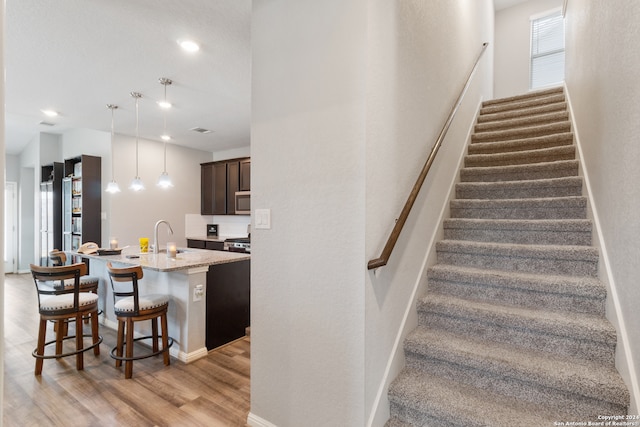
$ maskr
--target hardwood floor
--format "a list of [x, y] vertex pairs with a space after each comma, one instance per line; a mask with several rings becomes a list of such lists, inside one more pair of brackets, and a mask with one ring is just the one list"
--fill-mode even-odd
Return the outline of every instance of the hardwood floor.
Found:
[[[100, 332], [104, 339], [100, 347], [101, 356], [94, 356], [92, 350], [84, 354], [84, 371], [75, 371], [75, 357], [45, 360], [42, 376], [34, 376], [35, 360], [31, 354], [36, 345], [38, 321], [37, 301], [33, 283], [30, 274], [16, 275], [5, 275], [5, 363], [3, 415], [4, 426], [209, 426], [245, 426], [250, 404], [250, 338], [246, 337], [227, 346], [212, 352], [206, 357], [187, 365], [173, 358], [169, 367], [164, 366], [161, 356], [134, 361], [133, 379], [125, 380], [123, 368], [116, 368], [109, 352], [115, 341], [115, 332], [101, 325]], [[47, 340], [54, 336], [48, 331]]]

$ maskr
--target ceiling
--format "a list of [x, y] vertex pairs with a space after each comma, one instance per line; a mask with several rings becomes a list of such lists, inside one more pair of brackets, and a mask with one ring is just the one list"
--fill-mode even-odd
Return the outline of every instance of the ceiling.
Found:
[[[172, 1], [142, 0], [75, 0], [53, 1], [31, 0], [6, 0], [5, 54], [6, 74], [5, 96], [6, 122], [6, 153], [17, 154], [40, 132], [61, 133], [73, 128], [86, 128], [110, 132], [111, 113], [105, 104], [116, 104], [119, 108], [114, 112], [115, 133], [135, 135], [135, 100], [129, 94], [134, 91], [143, 95], [139, 102], [139, 137], [159, 141], [164, 128], [164, 113], [155, 102], [164, 98], [164, 86], [158, 82], [162, 76], [174, 82], [167, 89], [167, 98], [174, 106], [166, 112], [166, 126], [173, 143], [207, 151], [217, 151], [250, 145], [250, 38], [251, 0], [188, 0]], [[181, 51], [177, 41], [189, 37], [200, 43], [200, 51], [192, 54]], [[60, 115], [51, 119], [42, 114], [41, 109], [54, 109]], [[190, 131], [196, 127], [213, 130], [207, 134]], [[54, 126], [38, 124], [43, 121]]]
[[[105, 104], [115, 104], [115, 132], [135, 136], [135, 102], [129, 92], [139, 92], [144, 96], [139, 102], [139, 134], [141, 138], [159, 141], [164, 128], [164, 113], [155, 103], [164, 98], [164, 87], [158, 81], [162, 76], [174, 82], [167, 88], [167, 99], [175, 106], [166, 112], [166, 126], [173, 143], [207, 151], [220, 151], [249, 145], [250, 137], [251, 60], [250, 53], [251, 0], [188, 0], [172, 1], [142, 0], [73, 0], [53, 1], [31, 0], [6, 0], [6, 36], [5, 47], [6, 85], [5, 89], [6, 129], [5, 149], [7, 154], [18, 154], [40, 132], [60, 134], [70, 129], [84, 128], [110, 132], [111, 114]], [[200, 52], [188, 55], [179, 48], [177, 40], [191, 37], [201, 45]], [[493, 0], [497, 11], [527, 0]], [[54, 118], [44, 116], [41, 109], [53, 109], [60, 114]], [[211, 133], [204, 134], [189, 130], [195, 128], [210, 129]]]

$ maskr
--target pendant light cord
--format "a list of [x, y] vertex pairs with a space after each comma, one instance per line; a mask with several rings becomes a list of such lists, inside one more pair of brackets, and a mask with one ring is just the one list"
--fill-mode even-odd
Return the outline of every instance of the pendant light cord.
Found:
[[139, 176], [138, 171], [138, 148], [139, 128], [139, 118], [138, 105], [139, 97], [136, 97], [136, 106], [135, 104], [136, 110], [136, 178], [140, 177]]

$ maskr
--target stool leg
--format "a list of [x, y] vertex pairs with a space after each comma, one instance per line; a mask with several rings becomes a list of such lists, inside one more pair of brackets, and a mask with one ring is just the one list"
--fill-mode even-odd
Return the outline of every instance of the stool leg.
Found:
[[159, 348], [158, 343], [158, 327], [157, 318], [153, 318], [151, 319], [152, 331], [152, 350], [153, 352], [157, 352]]
[[[123, 320], [119, 319], [118, 320], [117, 342], [116, 349], [116, 354], [118, 357], [122, 357], [123, 353], [124, 331], [125, 324]], [[116, 360], [115, 367], [119, 367], [122, 365], [122, 361], [117, 359]]]
[[133, 360], [130, 359], [133, 357], [133, 347], [134, 323], [131, 318], [127, 318], [126, 323], [126, 356], [129, 360], [125, 360], [125, 378], [128, 379], [132, 377]]
[[83, 370], [83, 358], [84, 352], [82, 351], [83, 347], [83, 317], [80, 313], [76, 315], [76, 332], [75, 330], [76, 337], [76, 351], [79, 351], [76, 355], [76, 362], [77, 370]]
[[164, 352], [163, 355], [164, 359], [164, 363], [166, 366], [170, 365], [170, 361], [168, 345], [168, 334], [167, 319], [166, 310], [161, 316], [162, 343], [163, 348]]
[[[44, 347], [46, 336], [47, 320], [41, 318], [40, 321], [39, 328], [36, 355], [44, 355]], [[41, 375], [43, 366], [43, 358], [36, 358], [35, 371], [35, 375]]]
[[56, 331], [56, 356], [62, 353], [63, 338], [67, 335], [67, 326], [68, 324], [66, 320], [56, 320], [57, 327]]
[[[96, 311], [92, 313], [91, 314], [91, 318], [92, 326], [91, 324], [92, 334], [93, 344], [96, 344], [99, 340], [99, 331], [98, 316], [98, 312]], [[99, 345], [94, 347], [94, 355], [97, 355], [96, 356], [100, 354], [100, 347]]]

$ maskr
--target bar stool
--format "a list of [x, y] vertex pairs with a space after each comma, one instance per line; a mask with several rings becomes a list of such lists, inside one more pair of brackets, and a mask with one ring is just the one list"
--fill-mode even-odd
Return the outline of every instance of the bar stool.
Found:
[[[98, 293], [99, 277], [90, 276], [85, 274], [80, 277], [80, 292], [90, 292], [96, 294]], [[49, 252], [49, 258], [53, 266], [61, 266], [67, 264], [67, 260], [66, 253], [58, 249], [54, 249]], [[62, 281], [57, 281], [50, 284], [54, 289], [71, 288], [75, 285], [73, 279], [69, 279]], [[67, 328], [68, 322], [63, 322], [64, 327]], [[98, 315], [102, 314], [102, 310], [98, 309]], [[85, 324], [88, 324], [88, 318], [84, 319]], [[59, 324], [56, 322], [56, 332]], [[66, 329], [65, 330], [66, 335]]]
[[[59, 358], [76, 355], [76, 370], [84, 369], [83, 358], [84, 352], [93, 349], [96, 356], [100, 354], [99, 345], [102, 341], [98, 328], [98, 295], [93, 293], [80, 291], [80, 277], [85, 274], [87, 268], [84, 262], [65, 266], [44, 267], [31, 264], [30, 267], [37, 291], [40, 317], [37, 347], [31, 354], [36, 358], [35, 375], [41, 375], [44, 359]], [[66, 328], [58, 327], [56, 333], [56, 339], [46, 342], [47, 321], [53, 321], [62, 324], [72, 319], [75, 320], [76, 326], [75, 336], [66, 336]], [[65, 287], [61, 289], [55, 289], [42, 284], [52, 281], [63, 281], [73, 279], [73, 287]], [[62, 341], [74, 338], [76, 342], [76, 351], [62, 353]], [[84, 335], [82, 317], [91, 317], [91, 335]], [[56, 342], [56, 353], [52, 355], [45, 355], [45, 347]], [[84, 348], [84, 337], [92, 337], [92, 345]]]
[[[118, 321], [117, 344], [110, 352], [112, 358], [116, 359], [116, 367], [120, 367], [125, 360], [125, 378], [132, 378], [133, 361], [154, 356], [163, 353], [165, 366], [170, 365], [169, 349], [173, 344], [173, 338], [168, 336], [167, 319], [167, 314], [169, 299], [168, 295], [155, 294], [140, 296], [138, 288], [138, 281], [143, 278], [143, 271], [140, 265], [136, 266], [123, 268], [114, 268], [109, 261], [107, 266], [114, 296], [114, 311]], [[134, 322], [151, 319], [152, 335], [134, 338]], [[145, 339], [152, 339], [152, 351], [138, 356], [133, 356], [133, 342]], [[160, 319], [161, 329], [162, 349], [158, 345], [158, 318]], [[125, 356], [123, 356], [123, 346], [125, 350]]]

